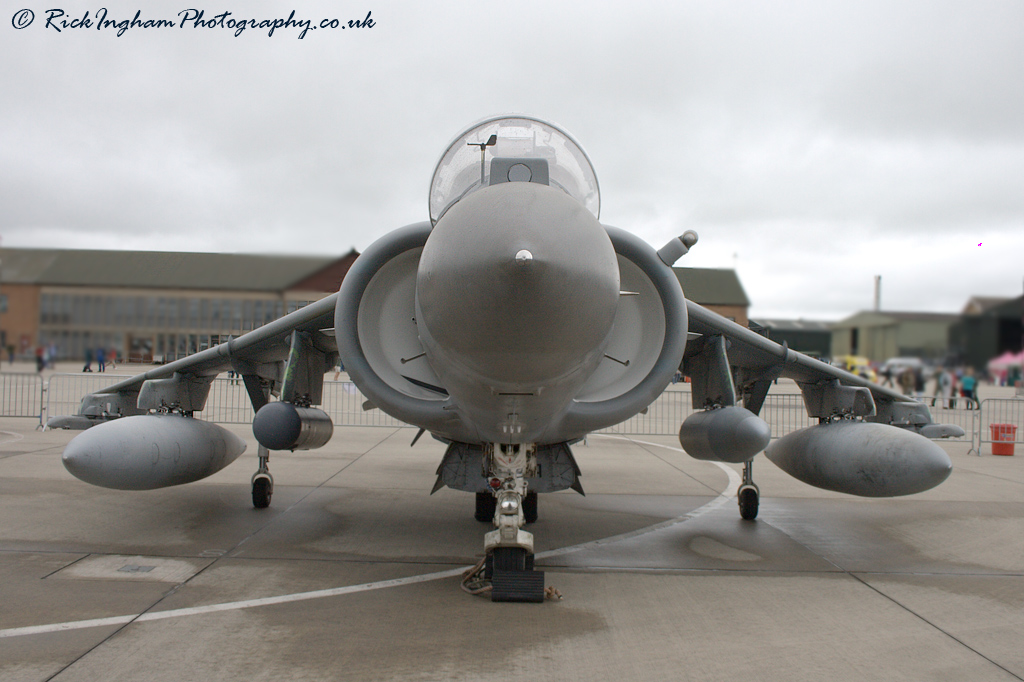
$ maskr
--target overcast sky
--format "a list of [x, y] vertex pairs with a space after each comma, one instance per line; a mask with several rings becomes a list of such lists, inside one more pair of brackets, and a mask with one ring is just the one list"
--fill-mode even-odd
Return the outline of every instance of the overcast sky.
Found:
[[[751, 316], [838, 319], [873, 306], [874, 275], [881, 275], [883, 309], [958, 312], [971, 295], [1019, 296], [1024, 285], [1024, 2], [760, 2], [461, 2], [271, 2], [10, 0], [0, 26], [0, 235], [4, 247], [52, 247], [342, 255], [406, 224], [427, 219], [427, 192], [434, 165], [452, 137], [483, 116], [512, 111], [552, 120], [573, 134], [590, 156], [601, 184], [602, 222], [636, 232], [656, 248], [688, 228], [698, 231], [701, 241], [678, 265], [736, 268], [752, 303]], [[316, 30], [247, 28], [237, 36], [227, 21], [285, 19], [293, 9], [297, 20], [372, 20], [373, 27]], [[108, 20], [170, 20], [174, 28], [95, 28], [103, 7]], [[56, 6], [66, 22], [89, 15], [91, 28], [46, 28], [48, 11]], [[227, 11], [223, 27], [179, 26], [188, 9], [202, 10], [204, 22]]]

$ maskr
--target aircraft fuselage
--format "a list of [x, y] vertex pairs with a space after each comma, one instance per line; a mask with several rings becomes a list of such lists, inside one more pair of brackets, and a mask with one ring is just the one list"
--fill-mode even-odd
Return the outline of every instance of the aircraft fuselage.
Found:
[[426, 356], [461, 413], [476, 427], [481, 442], [543, 442], [546, 429], [557, 419], [604, 358], [619, 299], [619, 269], [614, 249], [607, 233], [594, 216], [561, 190], [530, 182], [511, 182], [485, 188], [456, 203], [435, 225], [424, 246], [416, 276], [416, 325]]

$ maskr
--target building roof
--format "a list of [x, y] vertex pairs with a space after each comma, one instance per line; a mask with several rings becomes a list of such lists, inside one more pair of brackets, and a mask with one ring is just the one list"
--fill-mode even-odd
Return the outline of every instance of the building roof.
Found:
[[976, 315], [981, 314], [989, 310], [1014, 299], [1007, 297], [992, 297], [972, 296], [968, 301], [961, 314], [968, 315]]
[[770, 330], [779, 331], [788, 331], [819, 332], [830, 333], [833, 323], [824, 321], [799, 319], [768, 319], [758, 318], [756, 321], [757, 324]]
[[959, 320], [960, 316], [954, 313], [914, 312], [904, 311], [862, 311], [831, 325], [832, 329], [859, 326], [875, 326], [891, 324], [902, 322], [918, 322], [951, 324]]
[[1001, 303], [986, 310], [985, 314], [991, 314], [997, 317], [1006, 318], [1016, 318], [1021, 317], [1024, 312], [1024, 295], [1019, 297], [1007, 299]]
[[336, 261], [353, 258], [354, 251], [344, 256], [307, 256], [243, 254], [93, 250], [32, 249], [0, 248], [0, 282], [34, 284], [42, 286], [74, 286], [189, 289], [279, 292], [288, 290], [314, 275], [328, 269]]
[[673, 270], [680, 283], [687, 298], [702, 305], [724, 305], [749, 306], [750, 303], [735, 271], [730, 269], [696, 268], [674, 267]]
[[903, 312], [897, 312], [883, 311], [879, 313], [900, 321], [913, 322], [953, 322], [960, 318], [958, 313], [914, 312], [905, 311]]

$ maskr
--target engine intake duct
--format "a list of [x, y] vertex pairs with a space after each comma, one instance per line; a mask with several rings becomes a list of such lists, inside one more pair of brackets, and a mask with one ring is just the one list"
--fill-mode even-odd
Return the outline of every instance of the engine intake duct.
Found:
[[745, 408], [736, 406], [728, 406], [693, 413], [681, 425], [679, 433], [680, 444], [689, 455], [700, 460], [740, 463], [749, 461], [769, 444], [771, 436], [770, 425]]
[[261, 408], [256, 415], [253, 422], [253, 433], [259, 443], [270, 450], [309, 450], [321, 447], [329, 441], [333, 434], [333, 423], [329, 415], [317, 408], [303, 407], [284, 402], [271, 402]]

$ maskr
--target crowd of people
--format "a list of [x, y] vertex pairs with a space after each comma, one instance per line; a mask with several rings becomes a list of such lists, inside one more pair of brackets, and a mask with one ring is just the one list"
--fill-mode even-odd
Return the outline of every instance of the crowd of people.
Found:
[[934, 381], [932, 396], [935, 401], [941, 401], [941, 406], [956, 407], [957, 398], [968, 399], [967, 407], [976, 408], [978, 403], [977, 394], [978, 379], [972, 368], [963, 368], [949, 369], [943, 366], [939, 366], [930, 371], [924, 366], [904, 368], [895, 372], [887, 368], [882, 370], [879, 378], [882, 385], [887, 387], [900, 388], [905, 395], [921, 398], [926, 396], [926, 391], [929, 379]]
[[[114, 348], [106, 349], [102, 348], [94, 349], [85, 350], [85, 361], [82, 372], [93, 372], [93, 361], [97, 364], [97, 371], [104, 372], [109, 368], [116, 370], [117, 352]], [[37, 372], [41, 373], [46, 369], [55, 369], [58, 355], [56, 344], [51, 344], [47, 346], [37, 346], [35, 351], [36, 365]], [[14, 359], [13, 350], [9, 349], [10, 360], [13, 365]]]
[[112, 369], [116, 369], [116, 364], [117, 352], [113, 348], [106, 350], [101, 347], [96, 349], [86, 349], [85, 354], [85, 363], [82, 372], [93, 372], [92, 363], [95, 358], [97, 365], [97, 371], [101, 372], [105, 372], [109, 364]]

